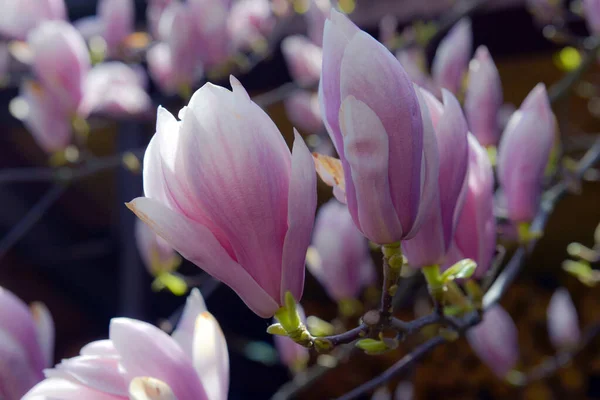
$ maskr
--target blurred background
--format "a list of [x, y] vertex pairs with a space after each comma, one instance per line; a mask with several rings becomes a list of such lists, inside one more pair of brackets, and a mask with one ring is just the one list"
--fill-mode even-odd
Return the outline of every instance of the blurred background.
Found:
[[[83, 344], [106, 336], [109, 319], [115, 316], [129, 316], [164, 325], [175, 320], [184, 299], [166, 291], [152, 291], [152, 278], [143, 265], [135, 245], [134, 230], [135, 217], [123, 204], [142, 194], [142, 178], [134, 166], [117, 163], [115, 168], [107, 169], [63, 187], [44, 179], [15, 182], [0, 180], [0, 284], [28, 302], [43, 301], [49, 308], [56, 323], [56, 360], [76, 355]], [[559, 204], [551, 218], [544, 235], [519, 278], [502, 303], [518, 324], [522, 367], [534, 366], [553, 352], [546, 333], [546, 307], [553, 290], [562, 285], [568, 288], [579, 312], [582, 326], [600, 318], [600, 293], [563, 272], [560, 265], [568, 256], [566, 249], [571, 241], [593, 246], [593, 232], [600, 219], [600, 185], [592, 176]], [[500, 382], [476, 357], [462, 338], [458, 343], [440, 347], [401, 380], [413, 380], [416, 399], [600, 399], [600, 341], [596, 341], [569, 366], [554, 377], [517, 390]], [[533, 86], [542, 81], [549, 87], [570, 70], [566, 45], [552, 38], [551, 28], [533, 16], [524, 0], [491, 0], [471, 14], [475, 48], [484, 43], [493, 55], [502, 79], [505, 102], [518, 106]], [[210, 309], [220, 323], [229, 343], [231, 363], [231, 399], [267, 399], [290, 378], [287, 368], [280, 364], [265, 330], [269, 322], [253, 315], [230, 289], [216, 283], [186, 261], [180, 272], [195, 277]], [[569, 152], [578, 154], [591, 144], [592, 134], [600, 131], [600, 100], [591, 88], [600, 84], [600, 71], [594, 64], [571, 95], [554, 105]], [[361, 28], [378, 37], [381, 18], [392, 15], [398, 20], [397, 33], [417, 21], [442, 21], [463, 0], [357, 0], [344, 6], [352, 8], [350, 16]], [[10, 82], [0, 90], [0, 178], [5, 169], [48, 166], [48, 157], [36, 144], [22, 123], [9, 112], [9, 105], [19, 92], [18, 85]], [[299, 398], [318, 399], [338, 396], [384, 370], [415, 344], [409, 341], [396, 351], [377, 357], [358, 356], [330, 371], [299, 394]], [[281, 40], [290, 34], [306, 32], [303, 16], [298, 13], [278, 22], [268, 39], [272, 50], [250, 70], [237, 75], [252, 96], [264, 93], [292, 81], [280, 49]], [[96, 158], [144, 147], [154, 132], [154, 118], [124, 120], [92, 119], [88, 147]], [[327, 319], [335, 318], [336, 308], [309, 274], [303, 300], [306, 312]], [[276, 101], [266, 109], [290, 143], [293, 129], [281, 101]], [[74, 21], [97, 12], [95, 0], [67, 0], [69, 19]], [[184, 103], [174, 96], [163, 96], [151, 82], [149, 92], [155, 106], [161, 103], [175, 114]], [[136, 4], [136, 28], [145, 30], [146, 1], [138, 0]], [[575, 18], [565, 22], [570, 32], [586, 35], [585, 21]], [[411, 319], [416, 305], [404, 300], [399, 316]], [[327, 188], [320, 186], [320, 204], [332, 196]], [[430, 63], [437, 43], [427, 45], [427, 58]], [[228, 85], [227, 80], [217, 78], [210, 81]]]

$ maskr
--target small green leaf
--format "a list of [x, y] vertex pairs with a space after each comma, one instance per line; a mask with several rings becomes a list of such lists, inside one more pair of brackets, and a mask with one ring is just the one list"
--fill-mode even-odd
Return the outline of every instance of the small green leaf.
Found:
[[577, 261], [567, 260], [563, 262], [562, 266], [564, 270], [574, 276], [578, 279], [584, 284], [588, 286], [592, 287], [596, 285], [600, 282], [600, 271], [592, 269], [589, 263], [585, 261]]
[[267, 333], [274, 335], [285, 336], [287, 336], [287, 333], [280, 323], [276, 323], [271, 325], [267, 328]]
[[387, 345], [384, 341], [368, 338], [365, 339], [361, 339], [356, 342], [356, 347], [357, 347], [363, 350], [368, 354], [373, 355], [380, 354], [385, 352], [389, 349]]
[[159, 291], [165, 288], [170, 291], [177, 296], [181, 296], [186, 294], [188, 290], [188, 286], [184, 279], [178, 276], [166, 272], [158, 275], [155, 279], [152, 285], [153, 290]]
[[473, 260], [469, 259], [464, 259], [455, 264], [442, 273], [440, 279], [442, 283], [446, 283], [458, 279], [466, 279], [472, 276], [472, 275], [476, 269], [477, 265]]
[[288, 291], [285, 295], [285, 305], [278, 310], [275, 314], [276, 318], [284, 329], [288, 333], [296, 331], [300, 328], [301, 324], [300, 317], [297, 311], [296, 302], [292, 294]]
[[319, 318], [315, 316], [309, 316], [307, 319], [307, 326], [311, 334], [318, 337], [321, 336], [327, 336], [333, 334], [335, 330], [334, 326], [330, 323]]

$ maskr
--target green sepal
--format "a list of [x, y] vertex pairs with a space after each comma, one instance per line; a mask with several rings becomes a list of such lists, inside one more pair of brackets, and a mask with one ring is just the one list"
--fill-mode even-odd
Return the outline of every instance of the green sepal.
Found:
[[276, 311], [275, 316], [281, 325], [288, 333], [296, 331], [301, 328], [301, 324], [300, 317], [297, 311], [296, 302], [291, 292], [287, 291], [285, 294], [285, 305]]
[[361, 339], [356, 342], [355, 346], [363, 350], [370, 355], [382, 354], [388, 350], [387, 344], [383, 341], [370, 338]]
[[155, 279], [152, 284], [152, 289], [155, 291], [159, 291], [164, 289], [168, 290], [177, 296], [182, 296], [186, 294], [188, 290], [188, 286], [184, 279], [171, 273], [165, 272], [157, 275]]
[[470, 278], [476, 269], [477, 265], [473, 260], [469, 259], [464, 259], [453, 265], [441, 274], [440, 278], [439, 278], [442, 284], [459, 279], [465, 279]]
[[274, 323], [267, 328], [267, 333], [274, 335], [285, 336], [287, 336], [287, 333], [280, 323]]
[[317, 336], [315, 337], [332, 335], [335, 330], [334, 326], [330, 323], [315, 316], [309, 316], [307, 319], [307, 326], [312, 335]]

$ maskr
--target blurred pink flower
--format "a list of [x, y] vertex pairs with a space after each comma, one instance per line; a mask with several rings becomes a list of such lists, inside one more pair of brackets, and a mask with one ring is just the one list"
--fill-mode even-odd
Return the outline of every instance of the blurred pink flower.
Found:
[[444, 88], [457, 95], [462, 89], [463, 80], [471, 57], [473, 42], [471, 23], [469, 19], [463, 18], [450, 30], [446, 36], [440, 43], [434, 57], [432, 67], [432, 75], [435, 82], [440, 88]]
[[66, 20], [66, 9], [64, 0], [3, 0], [1, 6], [2, 12], [0, 12], [0, 36], [4, 36], [10, 39], [14, 39], [25, 40], [30, 31], [37, 27], [41, 23], [48, 20]]
[[292, 77], [300, 86], [308, 86], [316, 84], [319, 80], [320, 76], [323, 57], [322, 49], [309, 41], [306, 37], [299, 35], [294, 35], [286, 37], [282, 42], [281, 48], [289, 70]]
[[287, 115], [293, 126], [298, 128], [303, 133], [317, 133], [324, 128], [322, 117], [317, 94], [307, 91], [303, 91], [299, 90], [285, 100], [284, 104]]
[[269, 0], [238, 0], [233, 5], [229, 14], [228, 21], [228, 30], [235, 49], [247, 49], [251, 48], [254, 42], [264, 39], [271, 31], [275, 24], [275, 20], [271, 10], [271, 5]]

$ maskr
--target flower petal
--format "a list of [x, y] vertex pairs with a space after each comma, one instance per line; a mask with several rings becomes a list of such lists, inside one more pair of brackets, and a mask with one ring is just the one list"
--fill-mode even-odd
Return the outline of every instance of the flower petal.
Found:
[[129, 396], [130, 400], [177, 400], [177, 398], [168, 384], [160, 380], [149, 377], [137, 377], [131, 381], [129, 389]]
[[53, 369], [47, 370], [45, 372], [47, 378], [62, 378], [76, 381], [87, 387], [101, 392], [118, 396], [127, 396], [128, 391], [124, 373], [119, 368], [119, 357], [93, 356], [79, 356], [71, 359], [64, 360]]
[[123, 400], [123, 397], [100, 392], [66, 379], [58, 378], [50, 378], [43, 381], [38, 384], [27, 393], [21, 400], [79, 400], [83, 399], [90, 400]]
[[31, 311], [36, 328], [38, 342], [41, 348], [47, 367], [52, 366], [54, 362], [54, 353], [55, 331], [54, 322], [48, 308], [43, 303], [35, 302], [30, 305]]
[[200, 314], [207, 311], [205, 303], [198, 289], [194, 287], [188, 297], [182, 314], [175, 330], [171, 335], [176, 342], [180, 345], [186, 354], [192, 355], [193, 338], [196, 320]]
[[195, 325], [193, 344], [193, 360], [194, 366], [199, 377], [210, 400], [227, 400], [228, 396], [229, 382], [229, 359], [227, 345], [225, 338], [217, 321], [209, 312], [204, 312], [197, 317]]

